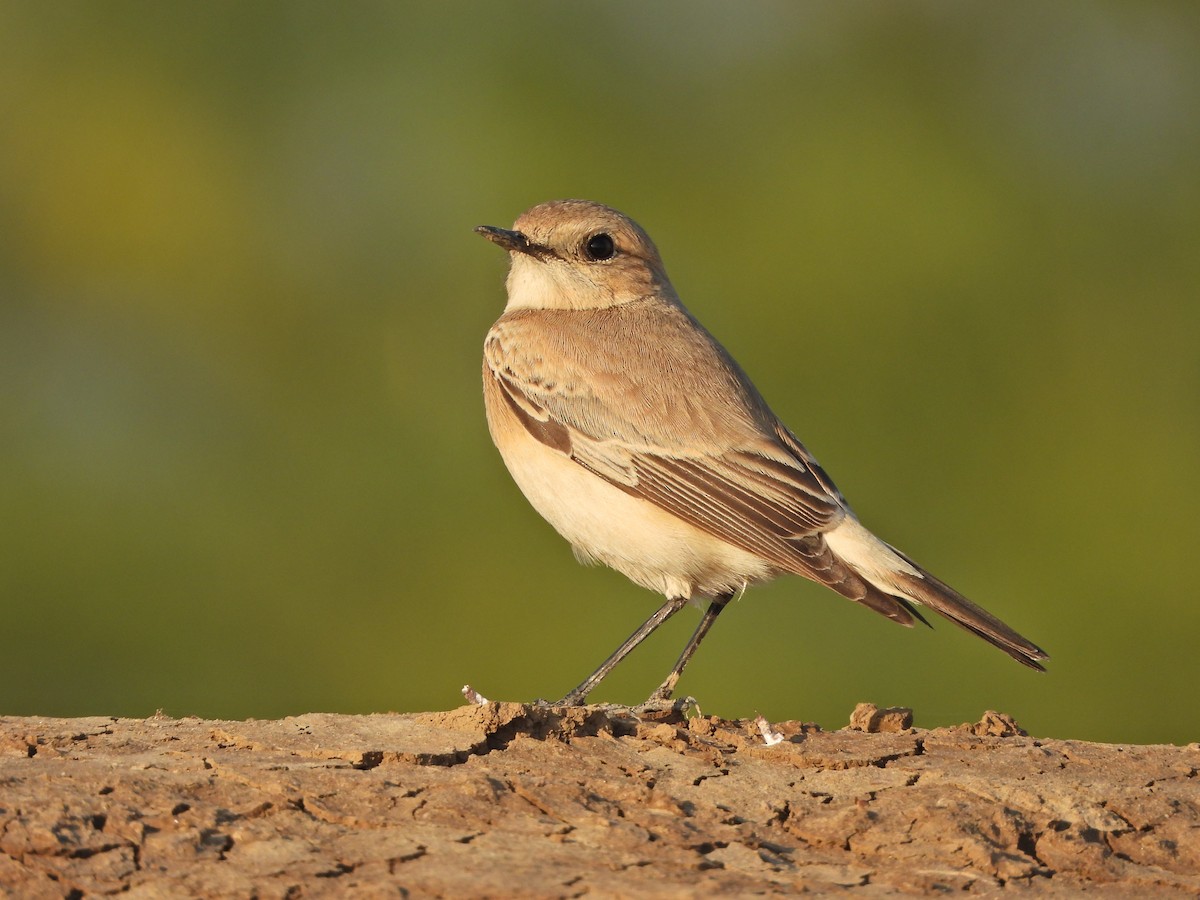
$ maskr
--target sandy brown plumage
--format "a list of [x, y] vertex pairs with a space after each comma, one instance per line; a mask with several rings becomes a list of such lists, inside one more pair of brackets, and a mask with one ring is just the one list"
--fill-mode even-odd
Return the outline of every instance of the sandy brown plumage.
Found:
[[[652, 242], [637, 225], [617, 211], [584, 201], [559, 201], [530, 209], [512, 230], [481, 228], [483, 234], [510, 251], [509, 306], [487, 335], [484, 350], [484, 397], [493, 439], [523, 492], [585, 560], [602, 562], [672, 599], [714, 598], [704, 631], [732, 593], [785, 572], [805, 576], [904, 625], [922, 618], [913, 605], [922, 604], [993, 643], [1027, 666], [1039, 669], [1046, 653], [866, 530], [816, 460], [773, 413], [741, 368], [679, 302]], [[612, 257], [591, 259], [596, 248]]]

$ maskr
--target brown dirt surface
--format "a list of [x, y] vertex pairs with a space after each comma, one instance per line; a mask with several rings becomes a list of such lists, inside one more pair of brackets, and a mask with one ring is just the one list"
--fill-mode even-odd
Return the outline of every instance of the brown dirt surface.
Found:
[[863, 895], [916, 895], [945, 892], [1194, 896], [1200, 893], [1200, 747], [1113, 745], [1029, 738], [1007, 717], [989, 712], [978, 724], [935, 730], [900, 728], [907, 710], [859, 711], [856, 728], [830, 732], [798, 722], [773, 723], [768, 730], [784, 739], [768, 747], [756, 722], [685, 716], [681, 707], [641, 714], [615, 707], [544, 708], [512, 703], [489, 703], [436, 713], [357, 716], [314, 714], [274, 721], [231, 722], [165, 718], [0, 719], [0, 891], [23, 898], [82, 897], [121, 892], [127, 897], [562, 897], [586, 895], [634, 897], [737, 896], [849, 891]]

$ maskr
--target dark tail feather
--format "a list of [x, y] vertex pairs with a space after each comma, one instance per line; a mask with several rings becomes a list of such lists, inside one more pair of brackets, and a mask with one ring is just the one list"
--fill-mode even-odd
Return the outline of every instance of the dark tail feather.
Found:
[[924, 605], [963, 628], [977, 635], [1005, 652], [1020, 663], [1038, 671], [1045, 671], [1039, 661], [1049, 659], [1047, 653], [994, 616], [969, 600], [935, 577], [922, 570], [923, 578], [897, 573], [893, 576], [898, 584], [910, 590], [911, 596]]

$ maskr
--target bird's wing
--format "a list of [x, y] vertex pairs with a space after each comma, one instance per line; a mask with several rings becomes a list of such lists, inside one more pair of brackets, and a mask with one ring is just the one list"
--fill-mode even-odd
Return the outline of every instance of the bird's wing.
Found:
[[[490, 333], [484, 350], [488, 369], [512, 412], [532, 436], [608, 482], [737, 547], [761, 557], [781, 570], [807, 576], [906, 625], [913, 620], [909, 607], [868, 584], [832, 554], [822, 535], [848, 515], [836, 488], [807, 451], [771, 413], [746, 378], [705, 331], [684, 346], [662, 346], [665, 330], [656, 327], [659, 347], [631, 347], [632, 331], [620, 342], [595, 340], [595, 329], [574, 327], [570, 345], [552, 341], [554, 352], [549, 354], [545, 329], [529, 333], [534, 323], [546, 318], [544, 310], [537, 317], [504, 317]], [[684, 366], [672, 374], [669, 362], [654, 369], [665, 376], [650, 381], [629, 376], [630, 352], [660, 352], [660, 362], [686, 354], [708, 353], [701, 366]], [[696, 370], [705, 374], [703, 380], [688, 378]], [[678, 336], [668, 329], [666, 343]]]

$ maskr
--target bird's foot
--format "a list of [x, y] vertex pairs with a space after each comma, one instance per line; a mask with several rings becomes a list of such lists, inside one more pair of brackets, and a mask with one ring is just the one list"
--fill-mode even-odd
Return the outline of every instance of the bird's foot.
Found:
[[659, 720], [675, 717], [688, 718], [690, 712], [694, 709], [694, 715], [698, 716], [702, 715], [698, 702], [694, 697], [689, 696], [672, 700], [670, 697], [659, 697], [657, 691], [646, 700], [646, 701], [630, 709], [640, 718]]

